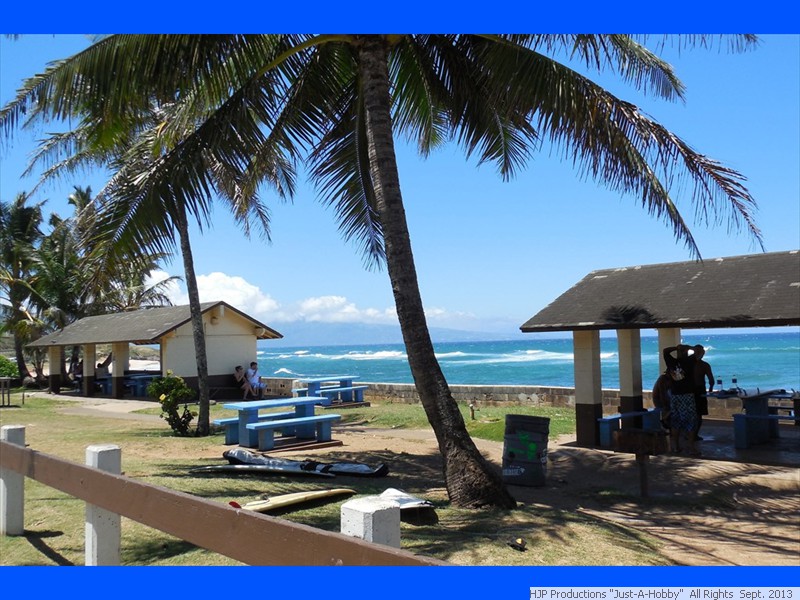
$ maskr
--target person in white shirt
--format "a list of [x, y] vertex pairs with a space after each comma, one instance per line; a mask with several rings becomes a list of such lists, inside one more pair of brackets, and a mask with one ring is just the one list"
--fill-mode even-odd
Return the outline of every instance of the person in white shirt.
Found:
[[250, 365], [246, 372], [246, 378], [250, 383], [255, 397], [260, 398], [263, 396], [263, 390], [266, 384], [262, 383], [257, 368], [257, 362], [253, 361]]

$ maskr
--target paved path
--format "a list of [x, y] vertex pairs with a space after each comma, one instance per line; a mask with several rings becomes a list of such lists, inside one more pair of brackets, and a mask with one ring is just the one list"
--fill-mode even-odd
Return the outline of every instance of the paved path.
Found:
[[160, 405], [154, 401], [115, 399], [100, 397], [81, 397], [62, 394], [51, 394], [47, 392], [34, 392], [26, 395], [29, 397], [39, 397], [68, 402], [70, 405], [62, 409], [65, 414], [102, 416], [147, 421], [160, 419], [159, 415], [133, 414], [138, 410], [156, 408]]

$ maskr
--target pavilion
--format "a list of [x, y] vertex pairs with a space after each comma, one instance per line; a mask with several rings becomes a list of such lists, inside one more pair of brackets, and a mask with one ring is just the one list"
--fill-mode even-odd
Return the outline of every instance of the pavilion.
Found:
[[[79, 320], [60, 330], [32, 342], [29, 347], [48, 348], [49, 385], [51, 392], [58, 393], [62, 385], [61, 352], [65, 347], [82, 346], [83, 364], [82, 393], [88, 397], [94, 394], [96, 376], [95, 369], [97, 344], [110, 344], [113, 356], [111, 379], [111, 397], [122, 398], [124, 394], [124, 380], [129, 370], [129, 344], [148, 345], [159, 345], [161, 372], [169, 371], [184, 378], [189, 386], [197, 388], [197, 367], [189, 305], [147, 308], [126, 312], [88, 317]], [[229, 386], [235, 365], [246, 365], [256, 358], [256, 342], [260, 339], [280, 339], [283, 335], [223, 301], [201, 303], [208, 364], [209, 386]]]
[[600, 330], [616, 330], [619, 352], [620, 412], [643, 410], [642, 380], [641, 329], [657, 329], [659, 344], [659, 359], [664, 370], [661, 349], [680, 344], [682, 329], [800, 326], [800, 250], [701, 260], [627, 267], [593, 271], [522, 325], [521, 332], [552, 332], [571, 331], [573, 335], [575, 384], [576, 442], [579, 446], [594, 447], [599, 445], [598, 418], [602, 417], [602, 405], [600, 359]]

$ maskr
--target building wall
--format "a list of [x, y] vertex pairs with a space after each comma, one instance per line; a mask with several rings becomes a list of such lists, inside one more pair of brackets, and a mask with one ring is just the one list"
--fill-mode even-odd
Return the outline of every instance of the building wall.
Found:
[[[203, 316], [209, 377], [230, 376], [237, 365], [247, 366], [251, 361], [256, 359], [256, 336], [252, 323], [232, 311], [223, 312], [207, 312]], [[191, 323], [186, 323], [161, 340], [162, 350], [162, 372], [169, 370], [176, 375], [187, 378], [197, 378], [197, 373], [195, 351]]]

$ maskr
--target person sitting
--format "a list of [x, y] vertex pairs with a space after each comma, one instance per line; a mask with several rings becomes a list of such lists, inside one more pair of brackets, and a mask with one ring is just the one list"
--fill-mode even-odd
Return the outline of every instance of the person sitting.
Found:
[[245, 375], [245, 371], [241, 365], [235, 367], [235, 371], [233, 375], [236, 382], [240, 387], [243, 391], [243, 400], [246, 400], [249, 393], [254, 398], [256, 397], [256, 393], [248, 380]]
[[110, 353], [105, 360], [96, 364], [96, 368], [95, 373], [96, 378], [107, 378], [110, 374], [109, 369], [109, 365], [112, 361], [113, 357], [113, 353]]
[[263, 390], [266, 384], [262, 383], [257, 368], [257, 362], [253, 361], [250, 365], [246, 372], [246, 378], [249, 382], [253, 391], [255, 397], [263, 397]]

